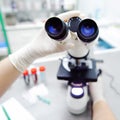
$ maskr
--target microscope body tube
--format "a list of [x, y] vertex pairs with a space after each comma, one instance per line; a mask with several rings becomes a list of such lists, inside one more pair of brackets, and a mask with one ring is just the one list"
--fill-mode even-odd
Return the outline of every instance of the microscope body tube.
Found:
[[95, 40], [88, 44], [87, 45], [89, 49], [90, 53], [89, 51], [88, 58], [94, 58], [94, 52], [95, 48], [94, 50], [95, 45], [97, 45], [99, 37], [99, 35], [98, 35]]
[[68, 51], [69, 54], [74, 57], [79, 58], [83, 57], [88, 54], [89, 50], [86, 46], [85, 43], [84, 43], [80, 41], [78, 43], [78, 40], [72, 40], [74, 44], [74, 48], [73, 48], [69, 50]]
[[90, 43], [88, 43], [81, 41], [75, 33], [71, 33], [69, 37], [67, 38], [71, 37], [71, 41], [74, 45], [74, 48], [73, 48], [69, 50], [68, 51], [69, 54], [74, 57], [79, 58], [86, 56], [88, 53], [88, 57], [93, 58], [91, 57], [95, 57], [94, 56], [93, 46], [97, 43], [99, 36], [93, 41]]

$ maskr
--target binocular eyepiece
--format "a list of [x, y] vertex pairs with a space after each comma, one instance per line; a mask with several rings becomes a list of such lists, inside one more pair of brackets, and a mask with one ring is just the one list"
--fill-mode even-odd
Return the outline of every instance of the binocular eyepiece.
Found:
[[84, 19], [82, 20], [78, 17], [74, 17], [70, 18], [68, 22], [66, 23], [60, 19], [56, 17], [51, 17], [53, 18], [49, 18], [46, 22], [45, 27], [46, 33], [47, 31], [48, 36], [55, 40], [60, 41], [64, 40], [67, 36], [70, 29], [71, 32], [77, 32], [77, 36], [80, 37], [78, 38], [84, 42], [89, 42], [87, 43], [94, 41], [97, 37], [99, 33], [99, 30], [97, 25], [95, 21], [91, 19]]
[[66, 22], [64, 22], [60, 19], [56, 17], [51, 17], [53, 18], [48, 19], [45, 25], [45, 29], [49, 37], [53, 38], [54, 39], [59, 41], [60, 39], [60, 41], [66, 38], [68, 34], [68, 28], [66, 24], [64, 23]]

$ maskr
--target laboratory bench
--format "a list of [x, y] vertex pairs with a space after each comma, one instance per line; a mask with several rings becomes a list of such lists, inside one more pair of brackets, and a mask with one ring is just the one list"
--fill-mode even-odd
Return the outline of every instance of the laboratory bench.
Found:
[[[2, 103], [9, 99], [9, 98], [14, 97], [18, 101], [34, 116], [36, 120], [44, 119], [45, 120], [66, 120], [73, 120], [71, 119], [77, 120], [81, 119], [82, 120], [91, 120], [91, 107], [90, 101], [87, 108], [87, 109], [83, 114], [79, 115], [73, 115], [70, 113], [69, 112], [67, 108], [66, 99], [67, 86], [67, 82], [63, 81], [61, 81], [57, 80], [56, 75], [58, 68], [59, 64], [59, 60], [51, 60], [47, 62], [45, 62], [35, 63], [34, 66], [39, 66], [44, 65], [46, 68], [46, 86], [49, 92], [47, 98], [49, 99], [50, 103], [51, 104], [47, 104], [45, 103], [40, 101], [33, 103], [29, 102], [29, 100], [24, 99], [23, 95], [24, 95], [25, 92], [31, 88], [31, 87], [26, 86], [26, 85], [22, 76], [20, 76], [17, 80], [8, 90], [3, 96], [0, 101], [0, 103]], [[29, 97], [28, 99], [30, 99]]]
[[[55, 57], [55, 56], [50, 58], [50, 57], [41, 58], [35, 61], [32, 65], [37, 67], [43, 65], [46, 67], [46, 86], [49, 92], [48, 93], [48, 97], [51, 102], [50, 104], [46, 104], [40, 101], [38, 101], [33, 104], [32, 104], [25, 99], [23, 97], [23, 93], [24, 93], [31, 88], [25, 85], [25, 84], [22, 76], [19, 77], [8, 90], [0, 99], [0, 103], [2, 103], [9, 99], [9, 98], [13, 97], [19, 101], [35, 118], [37, 120], [43, 119], [46, 120], [91, 120], [92, 111], [91, 108], [91, 100], [88, 104], [88, 107], [86, 111], [80, 115], [74, 115], [70, 113], [69, 112], [67, 108], [66, 99], [66, 94], [67, 90], [66, 85], [67, 87], [67, 82], [65, 81], [57, 80], [56, 76], [60, 63], [59, 57], [60, 58], [64, 57], [64, 53], [63, 55]], [[120, 82], [120, 70], [119, 72], [120, 66], [119, 62], [120, 60], [120, 49], [112, 49], [108, 50], [100, 51], [95, 52], [95, 59], [102, 60], [105, 62], [98, 64], [98, 68], [102, 69], [103, 73], [103, 77], [104, 93], [106, 100], [107, 101], [118, 120], [120, 119], [119, 109], [120, 103], [120, 86], [119, 88]]]

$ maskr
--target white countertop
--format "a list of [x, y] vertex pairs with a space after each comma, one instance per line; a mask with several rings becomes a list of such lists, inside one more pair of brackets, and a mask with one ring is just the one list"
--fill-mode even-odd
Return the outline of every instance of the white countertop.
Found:
[[[11, 97], [11, 96], [16, 98], [37, 120], [41, 119], [50, 120], [75, 120], [85, 120], [91, 120], [90, 116], [89, 109], [83, 114], [79, 116], [75, 116], [69, 113], [67, 109], [66, 108], [66, 91], [65, 86], [66, 82], [62, 81], [58, 81], [56, 78], [56, 73], [58, 69], [59, 65], [59, 61], [58, 58], [63, 56], [65, 55], [61, 56], [58, 55], [55, 59], [55, 57], [50, 59], [41, 59], [35, 62], [34, 65], [36, 66], [45, 65], [46, 67], [46, 73], [47, 87], [49, 90], [49, 96], [51, 100], [52, 104], [49, 106], [39, 102], [33, 105], [31, 105], [22, 98], [22, 94], [27, 90], [30, 88], [28, 87], [26, 87], [24, 82], [23, 78], [20, 77], [10, 88], [3, 96], [1, 99], [0, 103], [4, 102], [6, 100]], [[99, 65], [99, 69], [100, 67], [103, 71], [103, 72], [104, 94], [107, 101], [118, 120], [120, 119], [119, 109], [120, 103], [120, 86], [119, 88], [120, 82], [120, 75], [119, 77], [120, 71], [119, 73], [120, 66], [119, 61], [120, 63], [120, 50], [118, 49], [113, 49], [111, 50], [107, 50], [104, 52], [99, 52], [95, 53], [95, 58], [104, 60], [104, 63]]]

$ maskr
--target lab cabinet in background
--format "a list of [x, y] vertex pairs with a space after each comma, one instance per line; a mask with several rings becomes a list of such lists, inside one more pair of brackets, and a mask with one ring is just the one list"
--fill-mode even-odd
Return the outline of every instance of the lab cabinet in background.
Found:
[[11, 49], [12, 53], [19, 49], [27, 44], [36, 37], [39, 33], [41, 28], [39, 27], [34, 28], [30, 27], [23, 27], [25, 28], [18, 27], [20, 28], [16, 27], [18, 28], [12, 27], [8, 28], [7, 29], [7, 33], [9, 41], [9, 42]]

